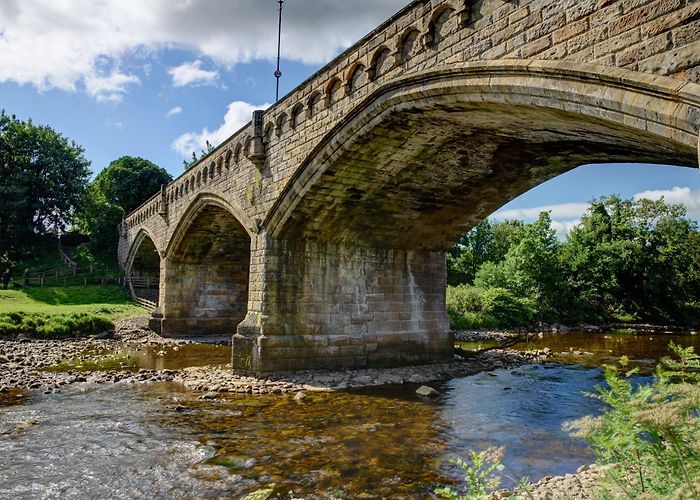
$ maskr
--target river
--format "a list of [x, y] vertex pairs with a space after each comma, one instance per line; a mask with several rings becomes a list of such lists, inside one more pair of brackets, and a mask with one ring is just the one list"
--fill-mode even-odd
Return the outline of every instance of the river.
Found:
[[[626, 354], [647, 372], [667, 350], [668, 340], [700, 349], [699, 335], [664, 335], [622, 332], [548, 334], [524, 347], [562, 351], [547, 363], [492, 371], [432, 385], [441, 393], [435, 400], [418, 397], [412, 384], [337, 393], [313, 393], [300, 402], [290, 394], [272, 396], [222, 395], [220, 399], [206, 400], [176, 384], [76, 384], [52, 394], [31, 394], [22, 398], [5, 397], [0, 408], [0, 498], [36, 498], [237, 497], [274, 483], [280, 499], [290, 492], [304, 498], [425, 498], [437, 485], [457, 483], [463, 475], [448, 459], [491, 446], [505, 446], [505, 475], [515, 478], [526, 476], [535, 481], [545, 475], [565, 474], [594, 459], [585, 442], [560, 430], [563, 422], [600, 411], [599, 403], [583, 394], [603, 382], [601, 365]], [[180, 367], [194, 362], [207, 348], [185, 347], [164, 357], [143, 351], [133, 358], [136, 366]], [[217, 356], [226, 356], [225, 348], [216, 347]], [[507, 478], [503, 486], [513, 486]]]

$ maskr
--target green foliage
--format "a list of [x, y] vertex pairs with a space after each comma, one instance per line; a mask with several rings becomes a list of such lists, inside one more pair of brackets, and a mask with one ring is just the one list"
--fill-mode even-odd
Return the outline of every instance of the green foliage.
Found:
[[82, 208], [78, 214], [77, 224], [80, 229], [90, 234], [92, 241], [92, 247], [97, 254], [106, 254], [115, 257], [119, 233], [117, 228], [124, 215], [131, 212], [159, 191], [161, 186], [172, 182], [172, 176], [164, 169], [145, 159], [125, 156], [111, 162], [109, 166], [97, 175], [93, 182], [89, 185]]
[[490, 317], [495, 319], [499, 325], [508, 326], [526, 326], [531, 324], [535, 311], [528, 300], [516, 296], [507, 289], [499, 288], [489, 288], [482, 294], [483, 312]]
[[[529, 315], [531, 322], [555, 322], [646, 321], [661, 324], [697, 324], [700, 313], [700, 233], [695, 222], [689, 220], [682, 206], [666, 204], [663, 200], [624, 200], [614, 196], [592, 202], [580, 225], [573, 230], [563, 243], [556, 238], [549, 215], [543, 212], [533, 224], [510, 221], [499, 223], [483, 222], [464, 236], [448, 253], [448, 284], [472, 284], [483, 290], [495, 288], [506, 289], [535, 313], [524, 310], [519, 317], [488, 313], [500, 326], [522, 325]], [[460, 310], [452, 301], [452, 307], [448, 309], [453, 326], [459, 328], [479, 324], [479, 318], [487, 313], [483, 308]]]
[[[608, 469], [606, 490], [617, 489], [629, 498], [656, 498], [672, 496], [676, 498], [700, 498], [697, 480], [700, 475], [700, 357], [690, 348], [685, 349], [672, 343], [670, 347], [677, 359], [664, 358], [658, 367], [653, 384], [634, 385], [627, 379], [637, 371], [635, 369], [621, 375], [615, 367], [606, 367], [605, 376], [608, 388], [597, 386], [593, 396], [605, 403], [608, 409], [598, 418], [587, 417], [569, 424], [567, 428], [591, 442], [599, 463], [613, 465]], [[623, 358], [621, 368], [627, 363]]]
[[37, 240], [49, 230], [57, 231], [64, 230], [68, 225], [74, 212], [79, 205], [89, 176], [89, 163], [83, 156], [84, 150], [49, 127], [34, 125], [31, 120], [24, 122], [0, 110], [0, 200], [0, 225], [3, 229], [3, 236], [0, 240], [0, 260], [19, 260], [31, 254], [38, 244]]
[[662, 200], [624, 200], [615, 196], [594, 202], [580, 225], [572, 231], [562, 249], [568, 282], [590, 315], [602, 318], [628, 315], [639, 320], [662, 323], [669, 322], [691, 324], [698, 311], [697, 299], [700, 295], [700, 256], [697, 246], [700, 239], [696, 223], [687, 219], [684, 206], [667, 204]]
[[16, 335], [21, 334], [30, 336], [57, 337], [80, 336], [94, 334], [107, 330], [113, 329], [114, 325], [111, 320], [103, 316], [89, 313], [60, 314], [56, 315], [18, 312], [0, 314], [0, 335]]
[[465, 493], [461, 494], [449, 487], [440, 488], [435, 490], [435, 494], [443, 498], [448, 498], [452, 500], [473, 500], [490, 498], [490, 494], [498, 488], [502, 478], [494, 473], [503, 471], [504, 467], [502, 463], [504, 452], [504, 448], [490, 448], [481, 452], [469, 451], [469, 463], [459, 458], [453, 458], [449, 461], [460, 467], [465, 473]]
[[206, 142], [205, 149], [201, 149], [199, 155], [193, 151], [192, 154], [191, 161], [183, 160], [183, 164], [184, 170], [189, 170], [193, 166], [200, 160], [206, 156], [216, 148], [212, 145], [207, 138]]

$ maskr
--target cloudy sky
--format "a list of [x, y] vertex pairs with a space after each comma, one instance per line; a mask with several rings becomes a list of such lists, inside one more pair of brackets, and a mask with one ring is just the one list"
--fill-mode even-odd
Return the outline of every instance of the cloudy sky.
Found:
[[[262, 109], [274, 101], [274, 78], [278, 4], [276, 0], [35, 0], [0, 0], [0, 108], [23, 119], [32, 118], [35, 123], [47, 124], [83, 146], [96, 173], [121, 155], [141, 156], [159, 164], [176, 176], [182, 172], [182, 161], [207, 141], [217, 145], [250, 119], [252, 109]], [[539, 187], [502, 208], [494, 217], [534, 219], [541, 209], [549, 209], [561, 232], [577, 222], [591, 198], [616, 192], [624, 196], [660, 196], [687, 205], [692, 216], [700, 219], [700, 174], [692, 169], [606, 165], [580, 168]], [[405, 5], [408, 0], [287, 0], [284, 5], [281, 94], [285, 94], [342, 50]]]

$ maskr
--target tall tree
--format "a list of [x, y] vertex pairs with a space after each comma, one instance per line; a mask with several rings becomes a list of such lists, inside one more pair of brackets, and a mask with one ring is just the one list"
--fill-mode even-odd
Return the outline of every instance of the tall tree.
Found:
[[35, 126], [31, 120], [24, 122], [0, 110], [0, 201], [0, 226], [5, 233], [0, 240], [0, 257], [19, 259], [30, 253], [38, 238], [50, 230], [61, 231], [67, 227], [83, 195], [89, 174], [89, 161], [84, 158], [84, 149], [47, 126]]
[[117, 227], [124, 215], [129, 213], [159, 191], [161, 185], [171, 182], [173, 178], [166, 170], [147, 160], [136, 157], [125, 156], [111, 162], [109, 166], [99, 173], [89, 186], [82, 209], [78, 215], [78, 227], [91, 235], [94, 250], [98, 253], [106, 254], [111, 257], [115, 257], [118, 238]]

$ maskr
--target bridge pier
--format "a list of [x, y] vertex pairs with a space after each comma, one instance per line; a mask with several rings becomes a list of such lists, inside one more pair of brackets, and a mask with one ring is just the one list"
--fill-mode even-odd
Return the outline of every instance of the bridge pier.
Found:
[[453, 346], [445, 306], [445, 253], [335, 245], [323, 242], [276, 240], [263, 233], [252, 246], [250, 291], [248, 313], [233, 338], [233, 368], [240, 371], [263, 372], [312, 368], [336, 368], [370, 366], [386, 366], [445, 361], [453, 358]]

